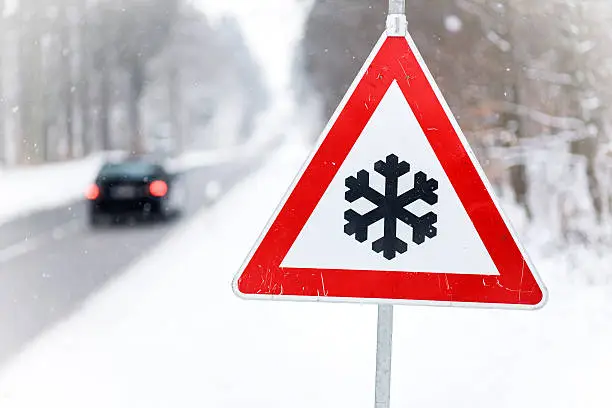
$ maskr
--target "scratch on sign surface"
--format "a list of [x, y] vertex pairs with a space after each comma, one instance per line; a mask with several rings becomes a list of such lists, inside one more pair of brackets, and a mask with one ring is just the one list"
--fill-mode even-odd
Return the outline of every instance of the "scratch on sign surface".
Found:
[[325, 288], [324, 277], [323, 278], [323, 273], [321, 271], [321, 280], [323, 292], [324, 297], [325, 296], [327, 296], [327, 292]]
[[408, 84], [408, 86], [412, 86], [410, 84], [410, 79], [411, 79], [410, 75], [408, 75], [400, 61], [401, 60], [397, 60], [398, 63], [400, 67], [401, 68], [406, 80]]
[[499, 280], [499, 278], [496, 278], [496, 280], [497, 286], [507, 291], [514, 293], [519, 292], [520, 294], [520, 288], [519, 290], [515, 290], [510, 288], [505, 287]]

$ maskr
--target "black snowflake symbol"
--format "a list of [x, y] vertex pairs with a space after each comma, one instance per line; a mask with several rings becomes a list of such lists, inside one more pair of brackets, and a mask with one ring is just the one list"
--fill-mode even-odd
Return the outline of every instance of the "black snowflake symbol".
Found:
[[397, 220], [401, 221], [411, 227], [413, 232], [412, 241], [419, 245], [423, 244], [426, 238], [435, 238], [438, 232], [434, 225], [437, 221], [437, 216], [433, 211], [419, 217], [405, 208], [416, 201], [421, 200], [430, 205], [435, 205], [438, 201], [438, 196], [435, 192], [438, 188], [438, 181], [434, 179], [428, 179], [425, 173], [419, 172], [414, 175], [414, 187], [398, 196], [398, 179], [410, 172], [410, 165], [404, 161], [400, 162], [396, 155], [392, 154], [387, 157], [385, 162], [381, 161], [376, 162], [374, 168], [376, 172], [385, 177], [385, 193], [383, 194], [370, 187], [368, 171], [362, 170], [357, 173], [357, 177], [352, 176], [345, 179], [345, 184], [348, 189], [345, 194], [346, 201], [352, 203], [361, 198], [365, 198], [377, 207], [362, 215], [351, 209], [345, 211], [344, 218], [347, 222], [343, 231], [348, 235], [354, 235], [357, 241], [363, 243], [368, 239], [368, 228], [379, 220], [384, 219], [384, 236], [372, 243], [372, 249], [378, 253], [382, 252], [384, 257], [389, 260], [394, 259], [397, 253], [404, 254], [407, 250], [407, 243], [397, 237]]

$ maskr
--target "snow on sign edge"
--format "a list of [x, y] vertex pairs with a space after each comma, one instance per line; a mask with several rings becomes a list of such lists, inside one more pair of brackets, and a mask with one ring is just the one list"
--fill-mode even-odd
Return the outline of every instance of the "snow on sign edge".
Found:
[[516, 233], [506, 214], [502, 211], [497, 197], [460, 127], [436, 83], [411, 36], [407, 32], [405, 38], [430, 86], [447, 117], [471, 162], [486, 188], [495, 207], [506, 226], [523, 258], [523, 262], [528, 266], [542, 296], [538, 304], [512, 303], [494, 303], [474, 302], [413, 300], [375, 298], [362, 298], [315, 296], [297, 296], [278, 294], [244, 293], [240, 291], [239, 284], [241, 278], [264, 239], [267, 235], [292, 193], [304, 174], [353, 94], [355, 90], [363, 78], [388, 37], [386, 30], [380, 37], [349, 88], [328, 122], [310, 153], [292, 182], [238, 271], [234, 276], [232, 282], [232, 289], [235, 295], [245, 300], [276, 300], [308, 302], [355, 303], [386, 304], [426, 306], [446, 306], [472, 308], [535, 310], [542, 308], [548, 301], [548, 291], [526, 251], [520, 242]]

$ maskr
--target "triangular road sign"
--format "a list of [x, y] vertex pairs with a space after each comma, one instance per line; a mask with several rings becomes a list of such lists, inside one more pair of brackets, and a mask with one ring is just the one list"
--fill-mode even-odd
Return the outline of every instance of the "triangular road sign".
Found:
[[257, 299], [298, 300], [524, 308], [539, 308], [546, 302], [546, 290], [497, 203], [491, 187], [411, 37], [391, 37], [384, 33], [321, 136], [316, 147], [233, 282], [234, 290], [238, 296]]

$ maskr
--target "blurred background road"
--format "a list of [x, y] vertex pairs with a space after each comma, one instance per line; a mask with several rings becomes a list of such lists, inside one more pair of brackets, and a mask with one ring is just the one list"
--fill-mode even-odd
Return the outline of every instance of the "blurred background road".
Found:
[[[182, 218], [164, 223], [145, 223], [117, 225], [94, 230], [88, 226], [86, 201], [80, 200], [58, 208], [39, 212], [0, 225], [0, 320], [2, 327], [0, 338], [0, 364], [43, 330], [66, 316], [77, 308], [85, 298], [104, 284], [119, 275], [136, 260], [154, 248], [173, 228], [178, 222], [186, 222], [199, 210], [214, 203], [240, 179], [257, 168], [263, 158], [259, 157], [237, 163], [229, 163], [190, 170], [185, 175], [188, 194], [186, 208]], [[175, 266], [180, 269], [180, 259]]]
[[[257, 169], [266, 156], [267, 146], [253, 154], [231, 156], [256, 138], [261, 116], [269, 110], [269, 89], [235, 18], [224, 18], [213, 24], [197, 5], [181, 0], [78, 2], [58, 1], [41, 2], [26, 0], [15, 2], [0, 0], [0, 192], [0, 366], [37, 336], [78, 309], [85, 299], [155, 248], [178, 223], [188, 223], [197, 211], [212, 205], [239, 180]], [[88, 226], [83, 183], [90, 183], [102, 158], [113, 152], [162, 155], [189, 169], [185, 175], [187, 191], [186, 210], [180, 218], [167, 223], [131, 224], [93, 230]], [[272, 134], [266, 128], [261, 136], [267, 139]]]

